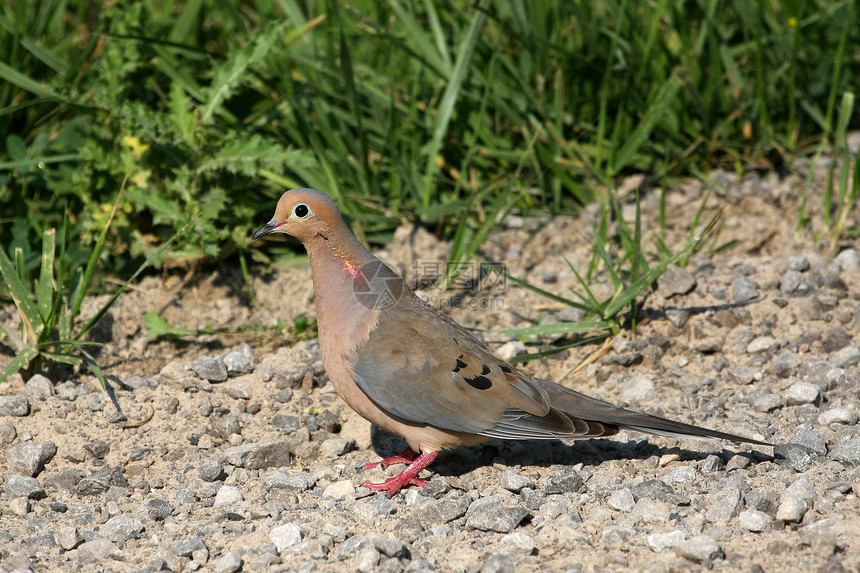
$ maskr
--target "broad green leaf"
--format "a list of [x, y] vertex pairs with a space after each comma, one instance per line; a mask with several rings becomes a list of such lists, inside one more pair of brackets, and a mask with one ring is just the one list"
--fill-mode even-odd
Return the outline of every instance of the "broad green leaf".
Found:
[[144, 314], [144, 322], [148, 330], [147, 337], [147, 341], [151, 342], [161, 337], [179, 337], [188, 335], [189, 331], [183, 327], [178, 327], [171, 325], [168, 321], [157, 314], [151, 311]]

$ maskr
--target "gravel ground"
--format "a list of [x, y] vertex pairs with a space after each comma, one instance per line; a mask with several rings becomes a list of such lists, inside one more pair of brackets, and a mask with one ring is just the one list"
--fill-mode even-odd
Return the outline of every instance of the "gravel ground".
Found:
[[[364, 472], [363, 463], [399, 452], [404, 441], [373, 428], [346, 408], [328, 383], [316, 339], [278, 348], [270, 341], [249, 343], [227, 333], [146, 344], [142, 312], [153, 309], [178, 326], [234, 329], [314, 313], [308, 269], [274, 269], [254, 281], [265, 315], [248, 305], [235, 274], [227, 272], [182, 281], [150, 278], [122, 298], [98, 334], [109, 344], [100, 358], [128, 420], [123, 421], [90, 375], [14, 377], [0, 395], [0, 567], [4, 571], [464, 571], [470, 572], [545, 571], [846, 571], [860, 567], [860, 436], [858, 396], [860, 389], [860, 253], [848, 242], [834, 260], [823, 258], [811, 235], [794, 231], [805, 173], [786, 177], [714, 173], [717, 190], [708, 205], [726, 207], [719, 243], [738, 240], [731, 248], [667, 273], [647, 300], [636, 337], [615, 338], [610, 352], [577, 374], [569, 374], [596, 346], [575, 348], [523, 368], [595, 396], [662, 415], [779, 444], [777, 448], [744, 446], [716, 441], [685, 441], [624, 432], [613, 439], [572, 442], [493, 442], [443, 453], [424, 475], [430, 482], [426, 489], [408, 488], [390, 499], [358, 484], [397, 474], [404, 466]], [[590, 210], [577, 217], [509, 219], [486, 243], [486, 257], [506, 261], [509, 271], [562, 295], [576, 283], [563, 258], [584, 269], [589, 255]], [[489, 329], [579, 318], [576, 313], [511, 285], [495, 284], [485, 291], [438, 298], [465, 325]], [[422, 230], [404, 228], [382, 255], [413, 279], [417, 267], [444, 259], [447, 247]], [[692, 185], [668, 197], [668, 244], [682, 244], [703, 190]], [[505, 354], [540, 350], [551, 339], [528, 344], [487, 331], [485, 341]], [[645, 229], [656, 228], [657, 192], [644, 198]], [[13, 310], [2, 313], [3, 328], [15, 328]]]

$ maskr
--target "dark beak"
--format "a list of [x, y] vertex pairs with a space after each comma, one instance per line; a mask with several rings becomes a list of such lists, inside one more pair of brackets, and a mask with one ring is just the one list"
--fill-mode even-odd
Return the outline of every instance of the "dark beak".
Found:
[[272, 233], [277, 227], [281, 225], [282, 221], [272, 220], [265, 225], [254, 233], [251, 240], [255, 240], [265, 235]]

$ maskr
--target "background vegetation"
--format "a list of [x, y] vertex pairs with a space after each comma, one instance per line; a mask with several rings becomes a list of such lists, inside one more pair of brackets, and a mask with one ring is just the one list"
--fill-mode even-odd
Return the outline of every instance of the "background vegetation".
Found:
[[677, 176], [696, 176], [716, 166], [777, 165], [830, 139], [841, 94], [856, 88], [860, 71], [860, 29], [857, 4], [849, 0], [774, 0], [767, 2], [652, 0], [465, 1], [337, 1], [131, 0], [9, 0], [0, 9], [0, 243], [9, 253], [21, 249], [22, 276], [38, 267], [43, 231], [67, 224], [62, 254], [66, 270], [84, 265], [106, 227], [123, 180], [129, 176], [99, 257], [100, 273], [127, 276], [182, 226], [192, 224], [156, 261], [156, 265], [243, 258], [250, 232], [269, 218], [276, 198], [289, 187], [312, 186], [333, 193], [369, 241], [384, 241], [401, 217], [415, 218], [440, 233], [483, 237], [495, 213], [513, 208], [563, 210], [608, 199], [614, 180], [627, 172], [646, 171], [658, 184], [670, 187]]

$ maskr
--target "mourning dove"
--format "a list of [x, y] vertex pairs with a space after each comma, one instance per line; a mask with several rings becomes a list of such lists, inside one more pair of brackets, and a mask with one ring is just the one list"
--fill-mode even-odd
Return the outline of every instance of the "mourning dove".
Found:
[[344, 222], [336, 204], [322, 192], [310, 189], [294, 189], [281, 196], [272, 220], [252, 235], [254, 239], [273, 233], [287, 233], [302, 242], [309, 255], [317, 309], [319, 335], [324, 364], [336, 391], [351, 408], [374, 425], [405, 438], [410, 449], [397, 456], [364, 466], [370, 468], [397, 463], [409, 463], [404, 472], [381, 483], [363, 483], [363, 487], [386, 491], [390, 497], [407, 484], [426, 485], [417, 475], [436, 458], [440, 450], [479, 443], [493, 438], [516, 439], [569, 439], [611, 436], [623, 428], [654, 434], [682, 437], [715, 438], [761, 445], [765, 442], [677, 422], [611, 404], [528, 374], [505, 362], [454, 320], [425, 303], [400, 278], [357, 240]]

